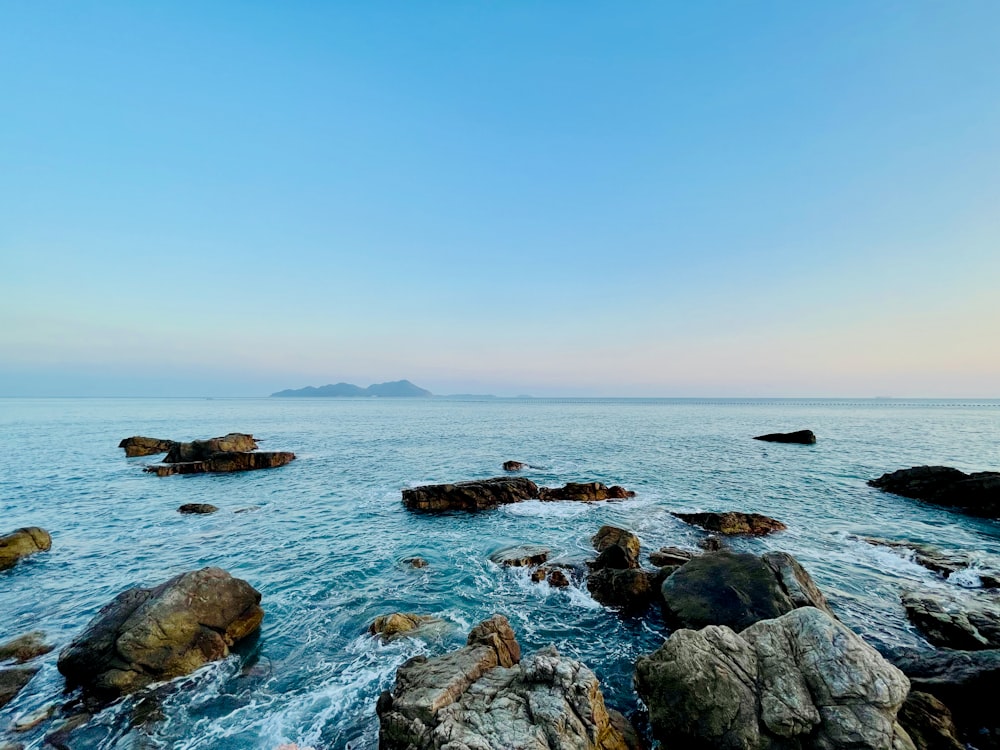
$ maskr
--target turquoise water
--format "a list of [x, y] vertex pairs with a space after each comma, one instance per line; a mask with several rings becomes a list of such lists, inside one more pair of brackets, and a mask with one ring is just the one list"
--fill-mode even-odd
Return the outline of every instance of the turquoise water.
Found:
[[[563, 400], [57, 399], [0, 401], [0, 533], [33, 524], [51, 531], [54, 548], [0, 575], [0, 640], [40, 627], [60, 649], [115, 595], [129, 586], [155, 584], [186, 570], [217, 564], [260, 589], [266, 614], [260, 638], [240, 653], [183, 679], [161, 702], [161, 721], [135, 722], [132, 700], [108, 709], [88, 723], [74, 746], [93, 748], [271, 748], [285, 741], [322, 748], [376, 748], [375, 698], [392, 683], [396, 666], [417, 653], [439, 653], [462, 643], [471, 625], [497, 611], [507, 615], [527, 652], [549, 643], [585, 662], [602, 678], [608, 703], [630, 715], [639, 707], [630, 683], [634, 659], [661, 643], [666, 634], [659, 619], [624, 619], [596, 604], [583, 588], [560, 590], [530, 583], [523, 572], [497, 569], [486, 557], [500, 547], [522, 542], [544, 544], [565, 560], [586, 560], [590, 536], [605, 522], [633, 529], [647, 552], [667, 544], [693, 547], [702, 534], [672, 517], [669, 511], [738, 510], [766, 513], [787, 523], [787, 533], [735, 544], [749, 551], [788, 550], [812, 573], [844, 621], [874, 643], [921, 645], [897, 602], [901, 584], [946, 585], [906, 559], [848, 538], [855, 533], [935, 543], [946, 548], [1000, 553], [1000, 526], [872, 490], [864, 480], [897, 468], [929, 463], [974, 470], [1000, 469], [1000, 402]], [[637, 490], [636, 499], [614, 504], [526, 503], [475, 515], [417, 515], [402, 508], [399, 491], [406, 486], [500, 475], [506, 458], [538, 466], [524, 474], [543, 485], [596, 480]], [[232, 431], [252, 432], [267, 450], [293, 450], [299, 458], [286, 468], [235, 475], [156, 477], [141, 471], [151, 458], [126, 459], [116, 444], [129, 434], [189, 440]], [[430, 640], [404, 640], [384, 646], [364, 633], [376, 615], [398, 610], [440, 615], [454, 626]], [[0, 712], [0, 736], [15, 716], [66, 697], [55, 665], [58, 647], [23, 693]], [[817, 432], [817, 446], [772, 445], [749, 439], [755, 434], [804, 428]], [[212, 503], [222, 510], [211, 516], [181, 516], [175, 509], [188, 502]], [[429, 567], [413, 571], [401, 561], [416, 554], [428, 559]], [[17, 739], [40, 748], [45, 727]]]

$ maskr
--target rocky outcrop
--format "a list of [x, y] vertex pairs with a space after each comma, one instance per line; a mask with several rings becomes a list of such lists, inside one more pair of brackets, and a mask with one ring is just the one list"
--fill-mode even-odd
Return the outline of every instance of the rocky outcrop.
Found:
[[938, 466], [920, 466], [888, 473], [867, 483], [871, 486], [895, 494], [954, 508], [971, 515], [994, 518], [1000, 517], [1000, 472], [983, 472], [968, 474], [954, 468]]
[[970, 574], [979, 578], [982, 585], [989, 588], [1000, 588], [1000, 557], [977, 551], [973, 552], [958, 550], [943, 550], [932, 545], [870, 537], [860, 537], [860, 540], [872, 545], [887, 547], [906, 557], [912, 557], [913, 561], [922, 566], [947, 578], [957, 573]]
[[832, 616], [825, 598], [805, 570], [786, 552], [770, 552], [759, 558], [749, 554], [720, 551], [698, 556], [676, 570], [662, 583], [661, 592], [666, 618], [677, 627], [698, 629], [708, 625], [725, 625], [738, 632], [758, 621], [779, 617], [799, 607], [812, 606]]
[[526, 464], [518, 461], [513, 460], [509, 460], [504, 462], [502, 468], [506, 471], [514, 472], [522, 470], [528, 467]]
[[965, 750], [965, 745], [958, 741], [958, 730], [952, 718], [951, 710], [931, 694], [911, 690], [897, 716], [899, 723], [908, 734], [916, 750]]
[[126, 457], [137, 457], [153, 455], [169, 452], [172, 447], [176, 445], [176, 441], [138, 436], [134, 436], [124, 439], [120, 442], [118, 447], [124, 449]]
[[398, 669], [394, 689], [383, 693], [376, 705], [380, 723], [379, 747], [384, 750], [596, 750], [626, 750], [624, 734], [614, 726], [595, 675], [580, 662], [560, 656], [553, 648], [544, 649], [521, 662], [520, 648], [506, 618], [497, 615], [473, 628], [465, 648], [433, 658], [417, 656]]
[[969, 593], [949, 593], [926, 590], [904, 590], [901, 595], [901, 601], [909, 619], [930, 642], [939, 647], [962, 650], [1000, 649], [1000, 602], [995, 596]]
[[599, 570], [606, 568], [624, 569], [631, 568], [639, 568], [640, 541], [636, 535], [626, 530], [605, 524], [591, 539], [593, 546], [599, 553], [597, 559], [590, 563], [590, 569]]
[[46, 643], [44, 633], [40, 631], [33, 631], [14, 638], [0, 646], [0, 662], [11, 660], [21, 664], [52, 651], [54, 647]]
[[431, 627], [445, 626], [445, 622], [441, 619], [433, 616], [410, 613], [401, 613], [397, 612], [376, 617], [369, 629], [369, 634], [380, 636], [384, 642], [400, 637], [416, 635], [420, 631], [425, 631]]
[[595, 502], [613, 499], [625, 499], [635, 497], [635, 493], [617, 485], [609, 487], [599, 482], [592, 482], [588, 483], [567, 483], [563, 488], [540, 488], [539, 493], [539, 499], [543, 501], [564, 501]]
[[639, 563], [640, 545], [638, 537], [629, 531], [616, 527], [605, 525], [592, 538], [592, 544], [599, 553], [597, 559], [589, 563], [591, 572], [587, 580], [587, 588], [593, 598], [602, 604], [616, 608], [627, 614], [644, 612], [655, 598], [659, 572], [642, 570]]
[[680, 566], [691, 560], [697, 554], [692, 551], [673, 546], [669, 546], [650, 553], [649, 558], [651, 564], [658, 567], [671, 566]]
[[19, 668], [0, 669], [0, 709], [16, 697], [38, 671], [37, 667]]
[[178, 508], [178, 512], [182, 514], [209, 514], [217, 512], [219, 509], [215, 506], [210, 504], [194, 503], [184, 504]]
[[801, 430], [787, 433], [772, 433], [753, 437], [753, 439], [762, 441], [780, 443], [804, 444], [808, 445], [816, 443], [816, 435], [810, 430]]
[[805, 607], [771, 620], [760, 621], [738, 634], [726, 626], [709, 626], [699, 630], [676, 630], [659, 650], [637, 660], [636, 687], [649, 709], [654, 737], [665, 747], [716, 748], [723, 750], [853, 749], [912, 750], [912, 745], [895, 718], [910, 688], [906, 677], [846, 627], [816, 608]]
[[556, 568], [549, 568], [541, 567], [532, 572], [531, 578], [533, 582], [539, 583], [545, 580], [551, 587], [564, 588], [570, 586], [570, 581], [563, 570]]
[[286, 465], [295, 459], [295, 454], [290, 452], [247, 452], [245, 453], [218, 453], [205, 460], [188, 462], [155, 464], [147, 467], [143, 470], [161, 477], [182, 474], [225, 473], [274, 468]]
[[17, 564], [21, 559], [40, 552], [49, 550], [52, 545], [52, 539], [48, 532], [38, 527], [24, 527], [17, 530], [0, 538], [0, 571], [6, 570]]
[[493, 509], [501, 505], [520, 502], [538, 497], [540, 491], [535, 483], [525, 478], [515, 477], [500, 477], [452, 484], [427, 485], [402, 490], [402, 500], [407, 509], [423, 511], [448, 511], [452, 510], [475, 511]]
[[220, 453], [240, 453], [256, 451], [259, 445], [252, 435], [240, 433], [230, 433], [225, 436], [188, 442], [177, 442], [172, 445], [164, 459], [164, 463], [175, 463], [205, 461]]
[[731, 511], [732, 512], [676, 513], [670, 513], [685, 522], [713, 532], [729, 536], [734, 535], [763, 536], [776, 531], [786, 530], [786, 526], [780, 521], [760, 514]]
[[527, 567], [541, 564], [548, 560], [549, 550], [541, 545], [528, 545], [520, 545], [499, 550], [490, 555], [490, 560], [499, 565], [507, 567]]
[[154, 588], [134, 588], [121, 593], [92, 619], [83, 632], [59, 655], [58, 668], [71, 688], [78, 685], [99, 698], [113, 698], [133, 692], [155, 682], [187, 674], [206, 663], [226, 657], [231, 646], [257, 630], [264, 614], [259, 605], [260, 595], [250, 584], [218, 568], [209, 568], [181, 574]]

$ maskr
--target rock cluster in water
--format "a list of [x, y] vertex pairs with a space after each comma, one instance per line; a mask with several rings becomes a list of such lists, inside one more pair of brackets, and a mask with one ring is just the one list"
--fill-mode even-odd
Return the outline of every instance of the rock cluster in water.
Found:
[[515, 748], [538, 750], [626, 750], [627, 721], [607, 710], [597, 677], [582, 663], [559, 655], [552, 646], [522, 660], [520, 647], [505, 617], [496, 615], [474, 627], [464, 648], [432, 658], [417, 656], [398, 669], [394, 688], [381, 695], [376, 708], [380, 723], [379, 750], [508, 750]]
[[954, 508], [970, 515], [993, 518], [1000, 517], [1000, 472], [982, 472], [967, 474], [957, 469], [940, 466], [920, 466], [887, 473], [876, 479], [869, 480], [868, 485], [890, 493]]
[[674, 512], [672, 515], [688, 523], [710, 531], [728, 536], [735, 535], [761, 536], [786, 529], [786, 525], [777, 520], [761, 514], [731, 511], [722, 513], [716, 512], [686, 513]]
[[569, 483], [561, 488], [540, 488], [531, 480], [521, 477], [498, 477], [454, 483], [427, 485], [402, 490], [402, 501], [408, 509], [424, 511], [448, 511], [452, 510], [475, 511], [494, 509], [502, 505], [537, 499], [544, 501], [570, 501], [593, 502], [634, 497], [635, 493], [618, 486], [609, 487], [599, 482], [585, 483]]
[[166, 452], [162, 463], [148, 466], [143, 471], [161, 476], [180, 474], [227, 473], [279, 467], [290, 463], [295, 457], [294, 453], [285, 451], [257, 452], [258, 444], [252, 435], [243, 433], [230, 433], [224, 436], [188, 442], [183, 442], [139, 436], [135, 436], [121, 440], [119, 447], [124, 449], [127, 457], [153, 455]]

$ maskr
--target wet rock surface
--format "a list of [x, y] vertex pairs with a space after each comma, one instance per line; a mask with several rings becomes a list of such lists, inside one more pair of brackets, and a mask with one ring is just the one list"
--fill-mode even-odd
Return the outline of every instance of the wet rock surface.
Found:
[[397, 612], [376, 617], [369, 629], [369, 634], [380, 636], [385, 642], [399, 637], [416, 635], [421, 631], [425, 632], [429, 629], [442, 627], [447, 624], [440, 618], [433, 616], [410, 613], [401, 613]]
[[20, 667], [12, 668], [0, 669], [0, 707], [4, 706], [16, 697], [38, 671], [37, 667], [31, 667], [25, 668]]
[[943, 550], [933, 545], [884, 539], [872, 537], [860, 537], [860, 540], [872, 545], [890, 548], [903, 556], [912, 556], [913, 561], [922, 566], [947, 578], [957, 573], [965, 573], [977, 576], [985, 588], [1000, 588], [1000, 557], [976, 551], [952, 550]]
[[634, 533], [614, 526], [604, 525], [599, 530], [591, 539], [592, 544], [599, 554], [596, 560], [590, 563], [591, 570], [599, 570], [605, 568], [614, 568], [619, 569], [639, 567], [640, 541]]
[[167, 453], [176, 443], [176, 441], [170, 440], [138, 436], [133, 436], [124, 439], [120, 442], [118, 447], [124, 449], [126, 457], [139, 457]]
[[0, 662], [11, 660], [21, 664], [52, 651], [54, 647], [45, 642], [45, 634], [41, 631], [33, 631], [9, 640], [0, 646]]
[[687, 523], [698, 526], [709, 531], [725, 535], [737, 535], [760, 536], [779, 531], [785, 530], [786, 526], [780, 521], [760, 514], [733, 511], [729, 512], [677, 513], [671, 514]]
[[161, 477], [175, 475], [213, 473], [226, 473], [275, 468], [286, 465], [296, 458], [293, 452], [268, 452], [218, 453], [204, 460], [185, 462], [156, 464], [146, 467], [144, 471]]
[[965, 750], [965, 745], [958, 740], [958, 730], [953, 720], [951, 712], [945, 704], [930, 694], [911, 690], [897, 716], [900, 724], [909, 736], [916, 750]]
[[548, 548], [538, 545], [526, 544], [499, 550], [490, 555], [490, 560], [499, 565], [507, 567], [528, 567], [545, 563], [549, 556]]
[[21, 560], [31, 555], [51, 549], [52, 539], [48, 532], [38, 527], [24, 527], [4, 536], [0, 537], [0, 571], [6, 570], [13, 567]]
[[514, 472], [522, 470], [528, 467], [526, 464], [522, 462], [513, 460], [508, 460], [503, 463], [502, 468], [506, 471]]
[[919, 466], [887, 473], [876, 479], [869, 480], [868, 485], [890, 493], [954, 508], [971, 515], [994, 518], [1000, 517], [1000, 472], [983, 472], [968, 474], [950, 467], [936, 466]]
[[380, 724], [379, 746], [383, 750], [584, 750], [626, 750], [625, 738], [606, 709], [597, 677], [581, 663], [561, 656], [552, 648], [544, 649], [521, 661], [520, 648], [506, 618], [497, 615], [473, 628], [465, 648], [432, 658], [415, 657], [398, 669], [394, 689], [381, 694], [377, 707]]
[[810, 430], [801, 430], [787, 433], [771, 433], [753, 437], [753, 439], [767, 442], [811, 445], [816, 443], [816, 435]]
[[685, 629], [674, 632], [659, 650], [637, 660], [636, 687], [649, 708], [654, 737], [666, 747], [760, 750], [868, 748], [881, 750], [913, 748], [895, 717], [910, 688], [906, 677], [846, 627], [816, 608], [803, 607], [775, 619], [761, 621], [738, 633], [727, 627], [709, 626], [698, 631]]
[[187, 442], [174, 442], [164, 459], [164, 463], [175, 463], [205, 461], [220, 453], [240, 453], [257, 451], [258, 443], [251, 434], [239, 433], [230, 433], [225, 436]]
[[99, 698], [113, 698], [136, 691], [152, 683], [186, 674], [208, 662], [227, 657], [231, 646], [257, 630], [263, 617], [259, 594], [248, 582], [231, 577], [225, 570], [210, 567], [177, 576], [154, 588], [133, 588], [120, 594], [93, 618], [82, 633], [59, 655], [58, 669], [66, 678], [68, 687], [78, 686]]
[[617, 485], [609, 487], [599, 482], [592, 482], [588, 483], [567, 483], [563, 488], [540, 488], [539, 493], [539, 499], [543, 501], [562, 501], [597, 502], [615, 499], [626, 499], [634, 497], [635, 493]]
[[828, 605], [809, 575], [791, 556], [780, 552], [772, 552], [760, 557], [748, 554], [719, 551], [698, 556], [676, 570], [663, 583], [660, 590], [667, 620], [679, 627], [696, 629], [709, 625], [724, 625], [739, 631], [758, 621], [779, 617], [799, 607], [816, 607], [831, 615]]
[[475, 480], [451, 484], [428, 485], [402, 490], [402, 500], [407, 509], [423, 511], [448, 511], [452, 510], [473, 511], [493, 509], [501, 505], [520, 502], [538, 497], [539, 490], [535, 483], [525, 478], [513, 477], [498, 477], [489, 479]]
[[931, 643], [939, 647], [961, 650], [975, 650], [1000, 648], [1000, 599], [991, 594], [974, 594], [970, 592], [954, 593], [926, 589], [916, 590], [911, 589], [902, 591], [901, 600], [908, 618]]
[[211, 504], [193, 503], [181, 505], [178, 509], [178, 512], [182, 514], [209, 514], [217, 512], [219, 508]]
[[650, 553], [649, 558], [651, 564], [657, 567], [672, 566], [680, 566], [691, 560], [697, 553], [677, 547], [669, 546]]

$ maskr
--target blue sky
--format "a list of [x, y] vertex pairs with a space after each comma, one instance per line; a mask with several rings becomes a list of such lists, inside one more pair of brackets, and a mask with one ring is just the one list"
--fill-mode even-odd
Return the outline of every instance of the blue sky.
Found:
[[301, 2], [279, 3], [8, 2], [0, 10], [0, 395], [260, 395], [286, 387], [408, 378], [434, 391], [635, 396], [1000, 396], [1000, 3], [874, 2], [825, 3]]

